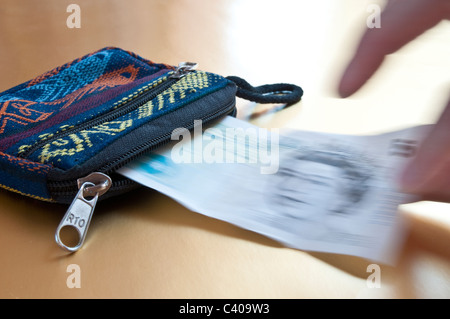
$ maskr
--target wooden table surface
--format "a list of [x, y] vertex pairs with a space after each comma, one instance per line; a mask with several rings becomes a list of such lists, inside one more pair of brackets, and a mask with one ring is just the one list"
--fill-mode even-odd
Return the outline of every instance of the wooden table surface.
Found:
[[[255, 116], [249, 116], [255, 104], [239, 101], [239, 117], [262, 127], [283, 127], [348, 134], [370, 134], [436, 121], [447, 98], [450, 66], [450, 23], [443, 22], [388, 58], [369, 83], [351, 98], [340, 99], [336, 92], [337, 82], [366, 25], [368, 1], [352, 0], [332, 1], [277, 0], [217, 0], [119, 1], [3, 0], [0, 9], [0, 91], [6, 90], [54, 67], [106, 46], [120, 47], [157, 62], [173, 64], [183, 61], [197, 61], [201, 69], [224, 75], [239, 75], [255, 85], [278, 82], [293, 82], [303, 87], [305, 94], [301, 102], [276, 114], [259, 105]], [[0, 189], [0, 297], [5, 298], [450, 298], [449, 204], [424, 202], [404, 206], [399, 210], [410, 222], [410, 232], [397, 266], [381, 265], [381, 288], [370, 288], [368, 267], [372, 262], [361, 258], [322, 253], [310, 253], [287, 248], [263, 236], [190, 211], [169, 198], [149, 189], [144, 188], [98, 205], [85, 246], [77, 253], [68, 255], [55, 244], [53, 234], [67, 206], [38, 202]], [[70, 3], [77, 3], [81, 10], [81, 28], [68, 28], [66, 21], [71, 13], [66, 10]], [[80, 266], [80, 288], [69, 288], [67, 282], [72, 264]]]

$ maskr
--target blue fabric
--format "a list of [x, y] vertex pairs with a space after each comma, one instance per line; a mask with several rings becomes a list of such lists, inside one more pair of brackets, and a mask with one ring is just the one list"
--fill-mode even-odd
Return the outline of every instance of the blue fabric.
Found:
[[[167, 81], [175, 68], [169, 65], [149, 61], [133, 53], [117, 48], [104, 48], [49, 71], [0, 94], [0, 187], [32, 197], [44, 200], [54, 200], [47, 189], [48, 177], [54, 173], [82, 167], [88, 160], [94, 158], [106, 147], [145, 124], [168, 113], [173, 112], [196, 100], [223, 88], [231, 82], [226, 79], [211, 73], [194, 71], [177, 80]], [[120, 114], [115, 119], [102, 121], [103, 116], [108, 116], [116, 110], [124, 108], [146, 92], [156, 91], [162, 83], [166, 83], [157, 96], [124, 115]], [[101, 119], [94, 124], [82, 126], [95, 119]], [[114, 159], [104, 158], [105, 164]], [[92, 168], [83, 168], [82, 171], [88, 171]], [[129, 151], [123, 148], [123, 153]]]

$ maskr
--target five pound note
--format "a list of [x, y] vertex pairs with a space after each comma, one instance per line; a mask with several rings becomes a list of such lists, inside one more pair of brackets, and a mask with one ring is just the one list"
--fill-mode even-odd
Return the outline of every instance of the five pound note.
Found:
[[414, 157], [418, 146], [430, 126], [421, 126], [372, 136], [352, 136], [293, 130], [270, 131], [231, 117], [227, 117], [213, 125], [203, 127], [201, 122], [197, 122], [193, 132], [180, 128], [172, 133], [172, 142], [163, 148], [143, 156], [120, 170], [120, 174], [171, 197], [191, 210], [267, 236], [289, 247], [306, 251], [319, 251], [357, 256], [384, 263], [393, 263], [404, 238], [405, 230], [397, 210], [398, 206], [416, 200], [412, 196], [399, 191], [395, 181], [403, 166]]

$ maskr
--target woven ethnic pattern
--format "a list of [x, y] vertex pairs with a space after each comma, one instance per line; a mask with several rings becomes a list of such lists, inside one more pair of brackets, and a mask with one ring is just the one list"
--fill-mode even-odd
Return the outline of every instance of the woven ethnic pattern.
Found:
[[47, 174], [51, 168], [51, 165], [46, 164], [42, 164], [19, 158], [0, 152], [0, 163], [1, 167], [0, 174], [0, 187], [20, 194], [42, 200], [50, 200], [50, 197], [45, 188], [41, 187], [45, 182]]
[[[122, 98], [118, 101], [112, 104], [109, 108], [110, 110], [114, 110], [124, 105], [129, 102], [138, 97], [142, 94], [156, 87], [168, 79], [168, 76], [161, 76], [155, 80], [141, 87], [134, 90], [133, 93], [129, 94]], [[76, 125], [69, 125], [65, 124], [54, 130], [52, 127], [52, 131], [48, 133], [44, 133], [38, 136], [37, 139], [33, 139], [31, 144], [23, 144], [19, 146], [17, 152], [19, 156], [25, 154], [30, 148], [36, 144], [52, 138], [57, 135], [62, 134], [66, 131], [76, 128]], [[95, 115], [90, 118], [96, 118], [96, 116], [102, 116], [102, 111]], [[76, 152], [70, 152], [72, 156]], [[89, 120], [87, 117], [83, 120]], [[14, 152], [14, 148], [10, 150]]]
[[[84, 85], [90, 84], [103, 73], [111, 55], [110, 51], [105, 52], [101, 52], [89, 57], [51, 77], [46, 79], [39, 83], [11, 93], [0, 96], [0, 134], [11, 133], [23, 128], [25, 126], [43, 121], [59, 110], [70, 105], [74, 101], [82, 97], [84, 94], [76, 92]], [[82, 70], [86, 70], [91, 72], [82, 72]]]
[[[138, 70], [132, 66], [127, 66], [127, 67], [104, 74], [91, 83], [84, 86], [80, 89], [71, 94], [65, 96], [65, 97], [54, 102], [48, 103], [50, 105], [58, 103], [60, 106], [60, 111], [64, 110], [65, 108], [82, 99], [84, 95], [89, 95], [93, 93], [99, 93], [109, 88], [127, 84], [132, 82], [136, 78]], [[74, 125], [63, 124], [55, 131], [53, 127], [51, 129], [52, 133], [46, 133], [40, 134], [36, 140], [33, 136], [32, 141], [36, 142], [44, 138], [49, 138], [69, 128], [72, 128]], [[18, 156], [21, 156], [32, 144], [28, 145], [24, 144], [19, 147]], [[81, 121], [84, 121], [94, 117], [96, 113], [92, 113], [91, 115], [84, 114]], [[129, 77], [122, 76], [125, 72]]]
[[46, 200], [50, 199], [44, 186], [47, 174], [52, 167], [51, 163], [47, 164], [41, 164], [31, 159], [18, 157], [19, 150], [24, 151], [31, 145], [39, 140], [83, 122], [108, 111], [112, 106], [111, 100], [119, 99], [151, 79], [173, 70], [172, 66], [154, 63], [135, 54], [118, 48], [111, 47], [102, 49], [65, 64], [43, 74], [29, 81], [7, 90], [0, 94], [0, 168], [0, 187], [33, 197]]
[[[28, 131], [60, 113], [75, 104], [97, 94], [113, 88], [126, 85], [157, 72], [164, 68], [171, 70], [162, 64], [153, 64], [143, 59], [132, 57], [125, 51], [118, 49], [108, 49], [85, 57], [76, 63], [70, 63], [67, 68], [61, 68], [45, 73], [52, 75], [38, 76], [39, 80], [29, 81], [34, 84], [25, 87], [19, 86], [19, 90], [9, 90], [0, 96], [0, 139], [10, 136], [22, 131]], [[70, 116], [60, 119], [61, 124], [74, 115], [72, 111], [66, 113]], [[89, 108], [78, 110], [78, 113], [87, 111]], [[0, 151], [7, 149], [0, 146]], [[55, 122], [52, 126], [59, 124]]]
[[[124, 50], [108, 50], [109, 58], [103, 57], [104, 62], [108, 59], [109, 63], [104, 73], [91, 82], [86, 84], [69, 94], [57, 100], [41, 102], [21, 100], [10, 100], [3, 103], [3, 108], [0, 112], [0, 126], [2, 123], [4, 128], [0, 127], [0, 151], [4, 151], [10, 154], [20, 156], [32, 145], [45, 137], [50, 137], [69, 127], [77, 125], [96, 117], [110, 110], [115, 101], [129, 94], [148, 82], [164, 73], [168, 73], [170, 69], [160, 69], [166, 65], [157, 64], [149, 65], [146, 61], [132, 59]], [[51, 81], [56, 82], [61, 80], [57, 78], [46, 78], [36, 85]], [[100, 52], [96, 55], [104, 55], [104, 52]], [[70, 68], [75, 68], [79, 64], [75, 64]], [[81, 81], [76, 79], [75, 84]], [[95, 56], [87, 58], [92, 60]], [[90, 78], [93, 76], [83, 75]], [[32, 90], [26, 89], [27, 93]], [[70, 87], [74, 87], [73, 82]]]
[[71, 67], [63, 70], [59, 73], [36, 84], [23, 89], [18, 92], [14, 92], [0, 97], [0, 102], [19, 99], [30, 99], [35, 102], [49, 102], [60, 99], [82, 87], [82, 86], [92, 82], [102, 75], [111, 56], [111, 51], [106, 51], [90, 56]]
[[[165, 107], [169, 107], [177, 102], [177, 99], [184, 100], [189, 96], [191, 98], [196, 95], [195, 93], [218, 83], [221, 78], [213, 74], [209, 74], [204, 72], [194, 72], [190, 73], [161, 94], [155, 99], [148, 102], [139, 108], [137, 118], [139, 119], [148, 117], [162, 110]], [[156, 107], [156, 112], [155, 111], [155, 105]]]
[[33, 159], [42, 163], [52, 163], [53, 165], [62, 169], [67, 169], [76, 165], [80, 165], [87, 160], [94, 156], [104, 147], [111, 144], [115, 140], [126, 134], [130, 131], [158, 117], [181, 107], [186, 104], [223, 87], [227, 84], [225, 79], [216, 75], [204, 72], [193, 72], [184, 77], [155, 98], [131, 112], [113, 121], [103, 123], [91, 128], [59, 138], [45, 145], [38, 151], [33, 154]]
[[[21, 128], [30, 124], [44, 121], [57, 112], [61, 112], [66, 108], [88, 96], [105, 90], [114, 87], [131, 83], [136, 77], [138, 70], [131, 66], [130, 66], [102, 75], [93, 82], [83, 86], [79, 89], [70, 94], [66, 95], [62, 98], [49, 102], [39, 102], [23, 100], [14, 100], [3, 102], [3, 108], [4, 112], [0, 113], [0, 116], [3, 116], [3, 121], [0, 127], [0, 135], [6, 131], [4, 130], [14, 131], [14, 128]], [[37, 105], [41, 108], [43, 104], [49, 107], [56, 107], [56, 109], [51, 109], [47, 112], [43, 112], [32, 108]], [[123, 73], [131, 74], [130, 77], [124, 77], [119, 75]], [[16, 113], [11, 113], [12, 109]], [[48, 91], [44, 94], [50, 94]]]

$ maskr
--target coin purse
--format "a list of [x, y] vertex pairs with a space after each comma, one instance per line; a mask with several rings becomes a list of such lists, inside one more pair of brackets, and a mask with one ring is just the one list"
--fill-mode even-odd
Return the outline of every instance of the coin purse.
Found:
[[[239, 77], [225, 77], [196, 69], [196, 63], [181, 63], [177, 66], [151, 62], [133, 53], [119, 48], [107, 47], [65, 64], [1, 93], [0, 98], [0, 187], [36, 199], [53, 202], [71, 204], [56, 232], [56, 240], [65, 250], [76, 251], [81, 247], [98, 197], [109, 198], [140, 186], [135, 182], [114, 172], [139, 156], [169, 142], [173, 131], [178, 128], [193, 129], [195, 120], [200, 120], [205, 124], [229, 115], [236, 115], [236, 96], [260, 103], [279, 103], [290, 105], [299, 101], [303, 94], [302, 88], [292, 84], [273, 84], [254, 87]], [[78, 230], [81, 240], [71, 248], [60, 242], [59, 231], [65, 226], [72, 226]]]

